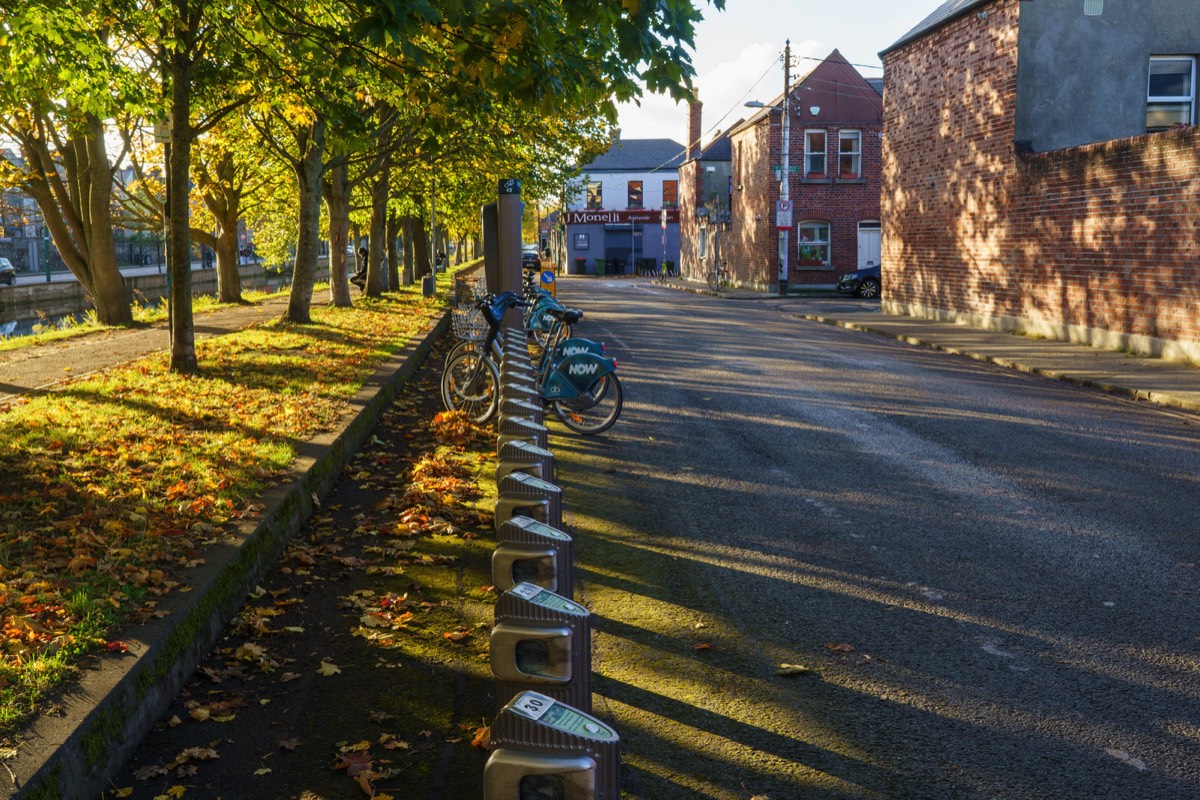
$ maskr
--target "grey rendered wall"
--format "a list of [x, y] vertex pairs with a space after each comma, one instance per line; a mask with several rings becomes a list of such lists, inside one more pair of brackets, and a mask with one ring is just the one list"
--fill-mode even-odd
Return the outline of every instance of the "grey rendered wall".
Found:
[[1200, 0], [1104, 0], [1101, 16], [1084, 16], [1084, 0], [1027, 0], [1020, 7], [1016, 118], [1016, 140], [1039, 152], [1124, 137], [1144, 134], [1149, 56], [1154, 55], [1200, 55]]

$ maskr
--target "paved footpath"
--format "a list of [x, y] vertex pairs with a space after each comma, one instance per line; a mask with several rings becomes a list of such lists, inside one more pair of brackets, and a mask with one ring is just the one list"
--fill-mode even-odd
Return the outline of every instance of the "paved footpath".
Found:
[[[169, 349], [170, 339], [168, 324], [164, 321], [140, 328], [104, 331], [60, 341], [36, 345], [0, 353], [0, 402], [17, 395], [49, 388], [59, 382]], [[226, 334], [283, 315], [289, 299], [285, 293], [271, 297], [258, 304], [232, 307], [196, 315], [194, 321], [196, 340]]]

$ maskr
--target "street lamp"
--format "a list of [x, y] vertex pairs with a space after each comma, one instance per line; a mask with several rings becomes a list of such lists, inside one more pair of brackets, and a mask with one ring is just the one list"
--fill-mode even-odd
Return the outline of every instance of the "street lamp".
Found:
[[779, 296], [786, 296], [788, 288], [789, 235], [792, 224], [792, 214], [789, 190], [790, 121], [789, 106], [790, 84], [790, 40], [786, 40], [783, 59], [784, 65], [784, 85], [783, 102], [781, 106], [768, 106], [759, 101], [750, 101], [744, 104], [748, 107], [759, 108], [782, 112], [782, 152], [780, 186], [776, 212], [776, 227], [779, 232], [779, 255], [778, 292]]

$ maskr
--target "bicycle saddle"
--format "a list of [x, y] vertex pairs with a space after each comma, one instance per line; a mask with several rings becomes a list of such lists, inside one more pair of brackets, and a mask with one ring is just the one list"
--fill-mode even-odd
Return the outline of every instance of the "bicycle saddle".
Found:
[[581, 310], [556, 307], [545, 308], [545, 313], [569, 325], [573, 325], [577, 323], [585, 316]]

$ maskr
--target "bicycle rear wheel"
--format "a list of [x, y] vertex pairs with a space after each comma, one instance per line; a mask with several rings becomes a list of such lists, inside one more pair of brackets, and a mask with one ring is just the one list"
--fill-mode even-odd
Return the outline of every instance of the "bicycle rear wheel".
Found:
[[620, 383], [615, 373], [609, 373], [598, 378], [578, 397], [551, 401], [555, 413], [567, 428], [582, 434], [595, 434], [603, 432], [612, 426], [619, 416], [623, 405], [623, 394]]
[[710, 290], [715, 291], [719, 291], [721, 287], [719, 274], [715, 271], [708, 274], [707, 281]]
[[490, 420], [497, 410], [499, 399], [499, 375], [494, 363], [484, 358], [481, 365], [479, 353], [463, 352], [453, 359], [444, 370], [441, 382], [442, 401], [447, 410], [463, 410], [472, 421], [481, 424]]

